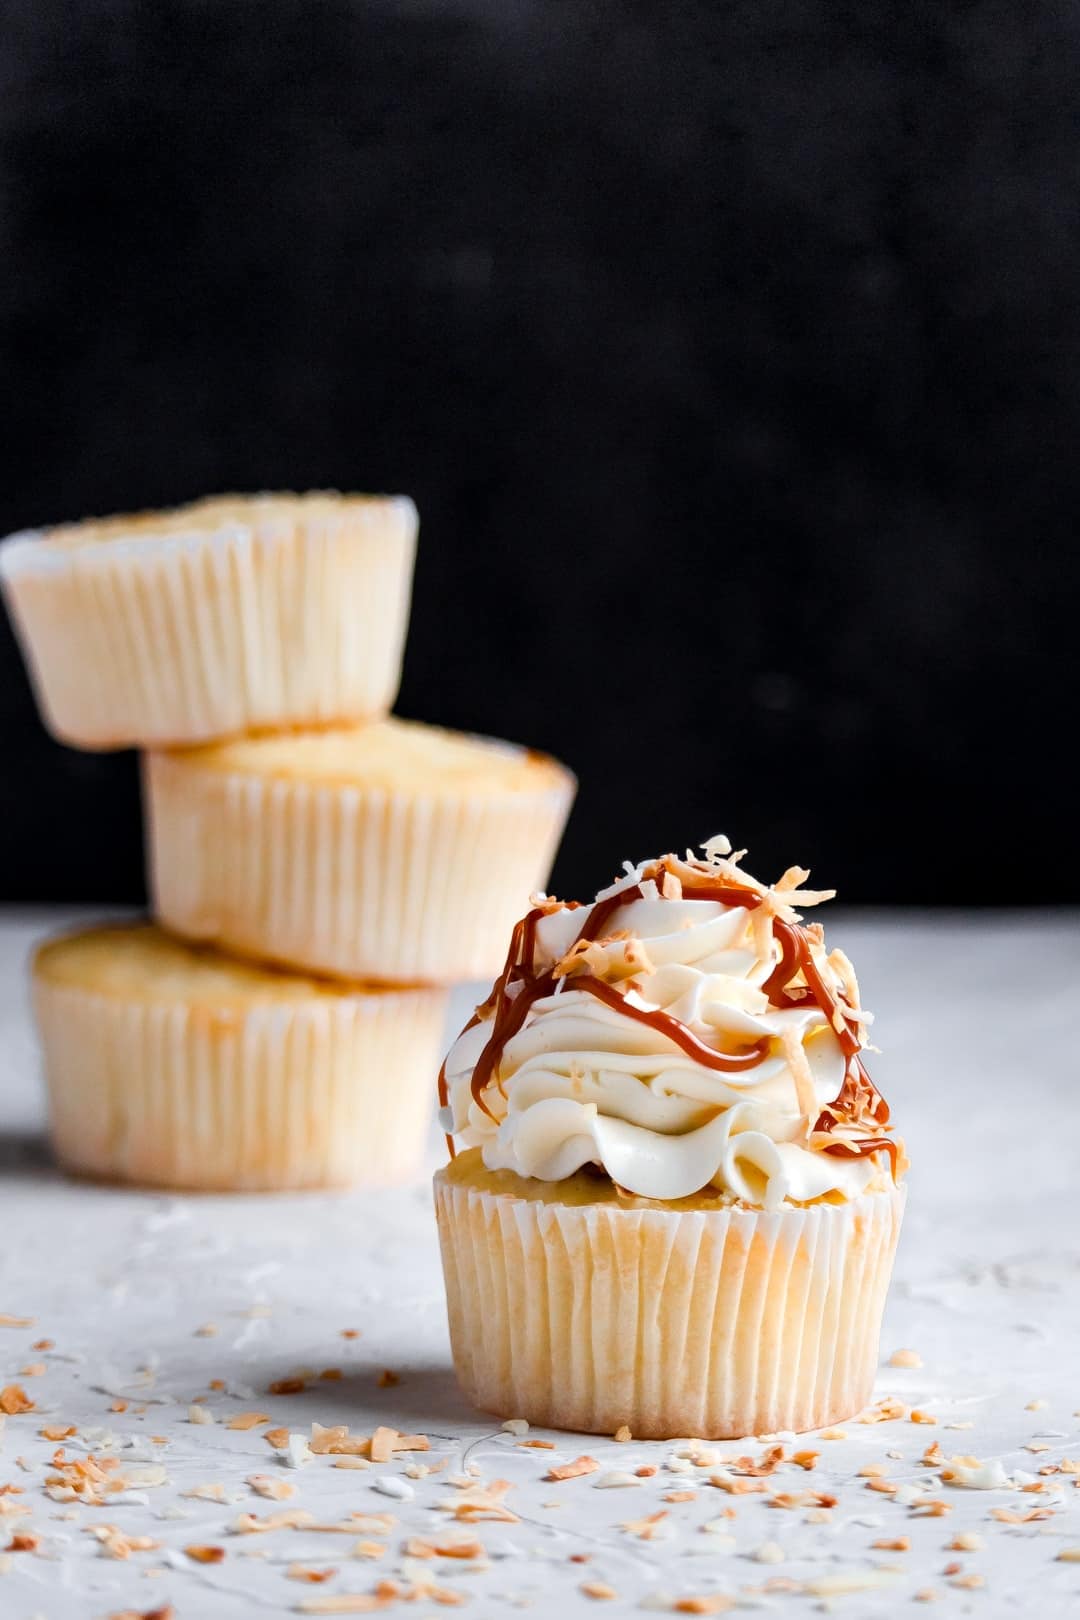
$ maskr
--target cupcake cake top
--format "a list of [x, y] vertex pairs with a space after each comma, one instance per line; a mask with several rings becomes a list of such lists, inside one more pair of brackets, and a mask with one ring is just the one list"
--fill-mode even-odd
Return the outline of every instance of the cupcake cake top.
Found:
[[795, 866], [769, 887], [744, 872], [725, 837], [707, 842], [703, 857], [666, 855], [631, 868], [589, 907], [536, 896], [533, 908], [515, 927], [504, 971], [451, 1050], [439, 1079], [444, 1128], [469, 1146], [480, 1147], [486, 1167], [550, 1181], [564, 1180], [587, 1166], [599, 1169], [626, 1194], [669, 1203], [705, 1192], [767, 1211], [792, 1203], [851, 1198], [900, 1173], [902, 1148], [887, 1135], [889, 1111], [862, 1064], [870, 1015], [862, 1009], [854, 968], [841, 950], [827, 951], [821, 925], [804, 925], [796, 908], [816, 905], [834, 894], [805, 888], [810, 873]]

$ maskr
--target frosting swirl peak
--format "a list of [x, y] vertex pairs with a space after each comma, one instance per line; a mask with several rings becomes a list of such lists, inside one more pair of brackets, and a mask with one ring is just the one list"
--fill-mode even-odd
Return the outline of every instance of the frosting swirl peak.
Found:
[[805, 888], [808, 871], [792, 867], [771, 887], [749, 876], [724, 838], [705, 844], [703, 858], [667, 856], [631, 867], [589, 907], [540, 898], [515, 929], [504, 971], [447, 1058], [439, 1083], [444, 1127], [481, 1151], [487, 1168], [558, 1181], [591, 1164], [604, 1171], [627, 1193], [667, 1202], [707, 1191], [765, 1210], [824, 1197], [855, 1197], [897, 1166], [897, 1146], [884, 1135], [889, 1113], [861, 1062], [869, 1016], [861, 1009], [855, 972], [841, 951], [827, 952], [820, 926], [803, 926], [794, 905], [811, 906], [833, 895]]

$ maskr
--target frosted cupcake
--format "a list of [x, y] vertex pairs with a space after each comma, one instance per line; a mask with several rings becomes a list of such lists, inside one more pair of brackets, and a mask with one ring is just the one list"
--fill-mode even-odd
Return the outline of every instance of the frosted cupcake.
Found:
[[88, 749], [192, 743], [261, 729], [364, 720], [387, 713], [397, 693], [417, 537], [418, 517], [411, 499], [318, 493], [215, 497], [172, 510], [97, 519], [12, 536], [0, 546], [0, 580], [29, 667], [43, 720], [57, 739]]
[[609, 1433], [625, 1423], [638, 1437], [727, 1437], [815, 1427], [847, 1418], [867, 1403], [876, 1367], [880, 1323], [904, 1202], [902, 1148], [888, 1133], [888, 1110], [861, 1060], [868, 1023], [851, 963], [795, 911], [832, 897], [803, 887], [809, 874], [795, 867], [769, 887], [745, 874], [726, 840], [714, 839], [701, 860], [668, 855], [629, 870], [590, 907], [540, 899], [514, 930], [504, 972], [449, 1054], [439, 1081], [445, 1129], [465, 1147], [436, 1177], [435, 1191], [455, 1364], [465, 1392], [483, 1409], [555, 1427]]

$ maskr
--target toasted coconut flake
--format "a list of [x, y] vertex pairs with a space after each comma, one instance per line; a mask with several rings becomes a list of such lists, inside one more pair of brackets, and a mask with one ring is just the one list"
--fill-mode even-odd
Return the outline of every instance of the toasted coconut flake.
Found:
[[76, 1435], [77, 1429], [75, 1425], [58, 1426], [54, 1425], [46, 1425], [39, 1430], [39, 1434], [44, 1438], [52, 1442], [58, 1442]]
[[599, 1469], [599, 1464], [595, 1458], [587, 1455], [582, 1455], [570, 1463], [559, 1466], [553, 1466], [544, 1477], [546, 1481], [564, 1481], [577, 1477], [595, 1472]]
[[284, 1427], [278, 1427], [264, 1432], [263, 1439], [275, 1449], [280, 1451], [287, 1445], [289, 1437], [289, 1430]]
[[34, 1410], [35, 1403], [20, 1386], [12, 1383], [0, 1389], [0, 1411], [7, 1415], [16, 1415]]
[[6, 1313], [0, 1313], [0, 1327], [23, 1329], [31, 1327], [35, 1324], [35, 1318], [26, 1316], [22, 1316]]
[[297, 1508], [266, 1516], [261, 1518], [251, 1513], [242, 1513], [229, 1527], [234, 1534], [264, 1534], [281, 1529], [318, 1528], [314, 1522], [314, 1517], [309, 1511]]
[[365, 1594], [332, 1594], [304, 1600], [298, 1606], [299, 1612], [310, 1614], [350, 1614], [375, 1612], [389, 1607], [396, 1602], [402, 1591], [395, 1585], [393, 1592], [376, 1592]]
[[230, 1430], [239, 1431], [247, 1431], [270, 1421], [269, 1415], [255, 1411], [247, 1411], [236, 1414], [230, 1418], [225, 1426]]
[[367, 1539], [361, 1539], [356, 1542], [350, 1550], [350, 1557], [373, 1561], [383, 1556], [387, 1549], [386, 1544], [377, 1542]]
[[676, 1600], [672, 1605], [672, 1612], [699, 1615], [713, 1615], [729, 1612], [736, 1604], [736, 1600], [726, 1594], [716, 1593], [705, 1595], [684, 1597]]
[[847, 1439], [847, 1431], [841, 1428], [830, 1428], [819, 1431], [818, 1438], [823, 1441], [841, 1441]]
[[926, 1497], [921, 1497], [910, 1503], [909, 1512], [912, 1517], [942, 1517], [951, 1511], [950, 1505], [941, 1499]]
[[911, 1543], [909, 1537], [905, 1536], [891, 1538], [878, 1538], [871, 1543], [872, 1549], [897, 1552], [905, 1552], [910, 1550]]
[[809, 1595], [826, 1598], [877, 1588], [891, 1584], [896, 1578], [893, 1570], [873, 1569], [819, 1577], [804, 1582], [802, 1590]]
[[210, 1545], [190, 1545], [183, 1549], [186, 1556], [193, 1561], [202, 1564], [215, 1564], [223, 1562], [226, 1556], [224, 1548]]
[[621, 1443], [629, 1443], [632, 1439], [632, 1434], [628, 1425], [622, 1424], [616, 1430], [613, 1436], [614, 1441]]
[[939, 1421], [935, 1416], [923, 1410], [913, 1408], [910, 1413], [910, 1421], [915, 1424], [934, 1425]]
[[984, 1461], [972, 1456], [957, 1456], [948, 1460], [940, 1470], [942, 1482], [955, 1487], [973, 1489], [999, 1489], [1007, 1487], [1009, 1483], [1008, 1476], [999, 1460]]
[[34, 1552], [40, 1547], [41, 1538], [37, 1533], [30, 1531], [23, 1532], [13, 1532], [5, 1550], [10, 1553], [23, 1552]]
[[398, 1438], [398, 1430], [380, 1425], [371, 1437], [369, 1455], [372, 1463], [384, 1463], [391, 1460], [395, 1446], [395, 1442]]
[[396, 1387], [401, 1382], [400, 1377], [397, 1373], [390, 1369], [384, 1369], [380, 1374], [377, 1380], [377, 1387], [382, 1388]]
[[297, 1394], [304, 1392], [306, 1388], [306, 1379], [294, 1376], [277, 1380], [271, 1383], [268, 1388], [269, 1394], [277, 1396], [285, 1396]]
[[664, 1509], [642, 1518], [623, 1522], [620, 1527], [624, 1532], [643, 1540], [657, 1539], [660, 1525], [668, 1518], [668, 1511]]
[[1057, 1555], [1057, 1561], [1072, 1563], [1080, 1563], [1080, 1546], [1068, 1546], [1060, 1549]]
[[979, 1589], [986, 1585], [986, 1577], [977, 1571], [963, 1574], [958, 1574], [950, 1579], [950, 1585], [956, 1588], [965, 1589]]
[[296, 1581], [311, 1584], [320, 1584], [334, 1577], [337, 1573], [337, 1569], [333, 1567], [317, 1569], [297, 1563], [293, 1563], [288, 1566], [285, 1572], [286, 1578]]
[[583, 1582], [579, 1587], [579, 1591], [585, 1596], [595, 1600], [613, 1600], [618, 1598], [618, 1591], [606, 1583], [598, 1581]]
[[812, 1470], [816, 1465], [820, 1456], [819, 1452], [811, 1450], [803, 1450], [792, 1453], [791, 1462], [804, 1470]]
[[711, 1474], [707, 1483], [732, 1495], [756, 1494], [765, 1492], [770, 1488], [759, 1480], [727, 1474]]
[[756, 1461], [752, 1457], [746, 1456], [739, 1457], [729, 1466], [735, 1474], [753, 1477], [763, 1477], [772, 1474], [784, 1459], [784, 1447], [777, 1445], [768, 1449], [762, 1458]]
[[873, 1424], [900, 1420], [908, 1417], [908, 1408], [894, 1397], [887, 1397], [863, 1411], [856, 1420], [861, 1424]]
[[285, 1500], [295, 1496], [296, 1486], [288, 1480], [265, 1474], [256, 1473], [246, 1476], [246, 1483], [260, 1497], [275, 1500]]
[[225, 1486], [218, 1482], [211, 1482], [197, 1485], [182, 1493], [183, 1498], [210, 1501], [221, 1504], [226, 1503], [226, 1495]]

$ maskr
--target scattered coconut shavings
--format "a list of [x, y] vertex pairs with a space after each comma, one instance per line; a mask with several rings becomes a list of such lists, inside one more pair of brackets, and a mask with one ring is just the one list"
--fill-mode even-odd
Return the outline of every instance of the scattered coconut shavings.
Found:
[[726, 1613], [736, 1606], [736, 1600], [726, 1594], [717, 1593], [706, 1595], [683, 1597], [674, 1601], [671, 1606], [672, 1611], [676, 1613], [699, 1615], [712, 1615]]
[[948, 1550], [970, 1552], [982, 1550], [985, 1545], [983, 1538], [976, 1532], [972, 1531], [958, 1532], [946, 1545]]
[[620, 1470], [614, 1470], [601, 1474], [594, 1484], [595, 1489], [605, 1489], [627, 1487], [639, 1487], [641, 1482], [639, 1476]]
[[903, 1348], [895, 1350], [885, 1364], [891, 1368], [919, 1369], [923, 1367], [923, 1359], [916, 1350], [908, 1348]]
[[309, 1463], [312, 1459], [313, 1453], [306, 1436], [298, 1433], [289, 1433], [285, 1447], [280, 1449], [280, 1455], [284, 1463], [291, 1468], [299, 1469]]
[[211, 1545], [190, 1545], [183, 1549], [185, 1555], [193, 1561], [202, 1564], [216, 1564], [224, 1561], [226, 1555], [225, 1548]]
[[511, 1481], [497, 1480], [485, 1488], [471, 1481], [466, 1482], [469, 1487], [459, 1495], [435, 1504], [438, 1510], [449, 1513], [457, 1519], [469, 1522], [484, 1520], [514, 1523], [520, 1522], [518, 1515], [514, 1514], [502, 1501], [503, 1496], [511, 1489]]
[[553, 1466], [543, 1478], [547, 1481], [564, 1481], [598, 1471], [600, 1465], [595, 1458], [587, 1455], [582, 1455], [570, 1463], [559, 1466]]
[[732, 1473], [754, 1477], [762, 1477], [773, 1473], [784, 1459], [784, 1448], [778, 1445], [769, 1449], [759, 1461], [744, 1455], [729, 1465]]
[[896, 1578], [896, 1572], [891, 1570], [874, 1569], [817, 1577], [802, 1583], [802, 1591], [808, 1595], [824, 1598], [871, 1590], [892, 1584]]
[[20, 1414], [35, 1410], [35, 1403], [20, 1386], [12, 1383], [0, 1389], [0, 1411], [9, 1416]]
[[265, 1432], [262, 1438], [276, 1450], [281, 1450], [287, 1445], [289, 1437], [289, 1429], [280, 1427]]
[[872, 1548], [876, 1550], [899, 1552], [909, 1551], [911, 1546], [910, 1538], [906, 1536], [875, 1539], [871, 1544]]
[[623, 1522], [620, 1527], [624, 1532], [643, 1540], [657, 1539], [660, 1525], [668, 1518], [668, 1511], [664, 1509], [642, 1518]]
[[33, 1377], [43, 1376], [47, 1370], [46, 1364], [42, 1362], [34, 1362], [26, 1365], [20, 1369], [20, 1376]]
[[373, 1561], [383, 1556], [387, 1552], [386, 1544], [364, 1539], [356, 1541], [350, 1551], [350, 1557]]
[[910, 1517], [943, 1517], [951, 1511], [950, 1505], [941, 1499], [922, 1496], [908, 1502]]
[[378, 1388], [386, 1388], [395, 1387], [400, 1384], [401, 1380], [399, 1375], [394, 1371], [390, 1369], [384, 1369], [380, 1374], [376, 1382]]
[[256, 1473], [246, 1476], [246, 1483], [255, 1493], [264, 1498], [275, 1500], [285, 1500], [295, 1496], [296, 1486], [287, 1480], [268, 1475]]
[[204, 1406], [194, 1402], [188, 1409], [188, 1422], [197, 1425], [212, 1425], [215, 1421], [213, 1414]]
[[989, 1511], [989, 1516], [999, 1522], [1015, 1525], [1019, 1525], [1046, 1520], [1054, 1516], [1053, 1510], [1048, 1507], [1033, 1508], [1022, 1512], [1006, 1507], [991, 1507]]
[[697, 1500], [697, 1492], [693, 1490], [683, 1490], [681, 1491], [673, 1491], [665, 1493], [662, 1499], [667, 1502], [676, 1503]]
[[52, 1442], [58, 1442], [72, 1437], [78, 1432], [75, 1425], [60, 1426], [54, 1425], [45, 1425], [38, 1431], [40, 1436]]
[[225, 1486], [221, 1483], [214, 1482], [196, 1485], [181, 1494], [186, 1499], [198, 1499], [223, 1504], [227, 1501]]
[[1069, 1563], [1080, 1563], [1080, 1546], [1068, 1546], [1060, 1549], [1057, 1555], [1057, 1561]]
[[405, 1542], [403, 1550], [407, 1556], [420, 1559], [449, 1558], [464, 1560], [476, 1560], [486, 1556], [486, 1549], [480, 1539], [456, 1537], [433, 1539], [415, 1536]]
[[817, 1436], [820, 1440], [827, 1441], [842, 1441], [848, 1438], [847, 1431], [841, 1428], [830, 1428], [819, 1431]]
[[301, 1377], [288, 1377], [272, 1382], [268, 1387], [268, 1393], [277, 1396], [288, 1396], [303, 1393], [306, 1389], [306, 1380]]
[[225, 1425], [229, 1430], [242, 1431], [247, 1431], [270, 1421], [269, 1415], [255, 1411], [236, 1413]]
[[282, 1529], [313, 1528], [315, 1523], [313, 1514], [306, 1510], [297, 1508], [266, 1516], [262, 1518], [250, 1513], [244, 1513], [238, 1516], [229, 1527], [233, 1534], [263, 1534]]
[[7, 1313], [0, 1313], [0, 1327], [20, 1329], [29, 1328], [36, 1324], [33, 1317], [20, 1316]]
[[622, 1424], [616, 1430], [613, 1436], [614, 1441], [621, 1443], [629, 1443], [632, 1439], [632, 1434], [628, 1425]]
[[915, 1424], [936, 1425], [938, 1420], [935, 1416], [920, 1409], [912, 1409], [910, 1413], [910, 1421]]
[[579, 1587], [579, 1591], [585, 1596], [595, 1600], [616, 1600], [619, 1595], [615, 1589], [606, 1583], [597, 1581], [583, 1582]]
[[758, 1494], [767, 1492], [769, 1488], [760, 1480], [719, 1473], [710, 1475], [707, 1483], [732, 1495]]
[[820, 1457], [820, 1452], [811, 1450], [793, 1452], [790, 1460], [793, 1464], [805, 1470], [810, 1470], [815, 1467]]
[[749, 1555], [756, 1563], [777, 1564], [785, 1561], [785, 1554], [783, 1548], [777, 1543], [773, 1541], [766, 1541], [755, 1548]]
[[894, 1397], [887, 1397], [861, 1412], [855, 1421], [861, 1424], [874, 1424], [902, 1420], [908, 1416], [908, 1408]]
[[1000, 1489], [1009, 1487], [1010, 1481], [1000, 1461], [994, 1458], [986, 1462], [971, 1456], [956, 1456], [951, 1458], [941, 1467], [940, 1474], [943, 1483], [959, 1488], [978, 1489]]
[[950, 1585], [955, 1588], [975, 1590], [986, 1586], [986, 1577], [980, 1573], [971, 1572], [954, 1575], [950, 1580]]
[[333, 1567], [317, 1569], [297, 1563], [292, 1563], [285, 1569], [285, 1577], [292, 1580], [312, 1584], [321, 1584], [333, 1578], [337, 1573], [337, 1569]]

